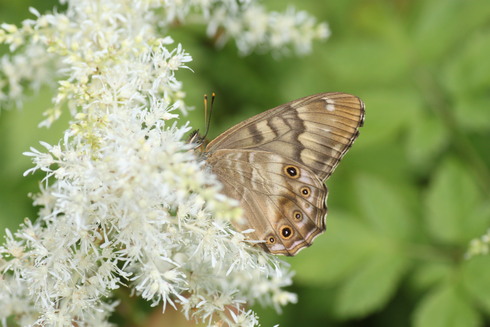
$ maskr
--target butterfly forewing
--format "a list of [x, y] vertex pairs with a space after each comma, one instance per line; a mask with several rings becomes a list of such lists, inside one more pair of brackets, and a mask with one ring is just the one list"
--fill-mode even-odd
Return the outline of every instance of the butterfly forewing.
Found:
[[352, 95], [341, 93], [322, 93], [299, 99], [277, 107], [246, 120], [229, 129], [207, 145], [206, 150], [207, 162], [224, 186], [223, 193], [240, 201], [245, 213], [246, 225], [236, 226], [241, 230], [251, 228], [256, 229], [251, 237], [264, 241], [264, 247], [272, 253], [293, 255], [310, 244], [316, 236], [325, 230], [324, 218], [327, 209], [325, 204], [327, 189], [323, 183], [331, 174], [343, 156], [353, 143], [364, 120], [364, 104], [360, 99]]
[[206, 151], [211, 153], [219, 149], [249, 149], [269, 151], [282, 155], [287, 158], [304, 164], [311, 169], [323, 180], [331, 174], [358, 134], [358, 128], [362, 125], [364, 117], [364, 105], [358, 97], [349, 94], [339, 93], [323, 93], [299, 99], [264, 112], [242, 122], [226, 131], [214, 140], [208, 144]]

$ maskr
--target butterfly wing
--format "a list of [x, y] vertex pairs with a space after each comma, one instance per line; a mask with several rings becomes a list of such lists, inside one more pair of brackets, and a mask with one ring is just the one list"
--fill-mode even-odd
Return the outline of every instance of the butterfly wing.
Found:
[[358, 135], [358, 130], [364, 120], [364, 104], [358, 97], [343, 93], [321, 93], [296, 100], [277, 107], [252, 117], [240, 123], [229, 129], [207, 145], [206, 153], [213, 153], [220, 149], [243, 149], [259, 151], [266, 151], [279, 154], [286, 159], [295, 161], [312, 170], [319, 179], [323, 181], [329, 177]]
[[325, 222], [327, 189], [311, 170], [274, 153], [264, 151], [246, 150], [225, 150], [218, 150], [207, 159], [208, 163], [223, 185], [223, 193], [238, 200], [244, 211], [245, 221], [243, 225], [237, 226], [242, 230], [252, 228], [256, 230], [250, 235], [250, 239], [264, 241], [261, 245], [270, 252], [277, 254], [294, 255], [301, 249], [310, 245], [315, 237], [325, 231]]
[[358, 130], [364, 119], [364, 104], [360, 99], [352, 95], [341, 93], [323, 93], [299, 99], [264, 112], [240, 123], [226, 131], [206, 146], [206, 161], [223, 185], [223, 193], [240, 201], [245, 217], [245, 225], [236, 227], [241, 230], [251, 228], [256, 231], [249, 238], [264, 241], [263, 245], [266, 250], [276, 254], [294, 255], [303, 248], [310, 245], [314, 238], [325, 230], [325, 224], [327, 188], [323, 183], [331, 174], [358, 135]]

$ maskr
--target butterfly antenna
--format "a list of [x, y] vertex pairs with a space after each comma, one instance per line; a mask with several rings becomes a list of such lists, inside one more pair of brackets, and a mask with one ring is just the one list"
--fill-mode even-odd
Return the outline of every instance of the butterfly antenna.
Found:
[[206, 94], [204, 97], [205, 117], [206, 124], [205, 129], [205, 133], [203, 137], [201, 138], [205, 139], [206, 138], [210, 128], [211, 117], [214, 104], [214, 100], [216, 96], [216, 95], [213, 91], [211, 98], [211, 102], [209, 111], [209, 115], [208, 112], [208, 98]]

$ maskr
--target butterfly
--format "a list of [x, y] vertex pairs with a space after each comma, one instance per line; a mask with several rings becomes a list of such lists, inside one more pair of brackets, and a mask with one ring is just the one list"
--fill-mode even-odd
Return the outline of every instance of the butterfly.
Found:
[[311, 245], [314, 239], [326, 230], [325, 221], [327, 210], [326, 201], [328, 190], [324, 183], [333, 172], [358, 135], [365, 116], [364, 103], [356, 96], [344, 93], [320, 93], [295, 100], [256, 115], [232, 127], [207, 144], [204, 153], [207, 166], [217, 177], [223, 186], [222, 193], [231, 198], [238, 200], [244, 212], [244, 223], [234, 225], [239, 230], [254, 229], [249, 235], [250, 240], [258, 240], [265, 251], [275, 254], [292, 256], [297, 254], [300, 250]]

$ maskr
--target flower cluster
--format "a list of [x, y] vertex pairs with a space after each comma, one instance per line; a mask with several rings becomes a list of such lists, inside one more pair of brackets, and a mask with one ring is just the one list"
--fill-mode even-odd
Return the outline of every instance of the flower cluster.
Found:
[[292, 46], [297, 54], [305, 54], [310, 52], [312, 41], [316, 39], [324, 39], [328, 37], [330, 32], [327, 25], [324, 23], [317, 24], [315, 18], [302, 11], [297, 11], [291, 7], [284, 13], [275, 12], [271, 13], [267, 12], [263, 7], [255, 4], [249, 4], [245, 9], [236, 6], [226, 7], [224, 6], [210, 12], [210, 21], [207, 28], [208, 35], [215, 38], [218, 45], [222, 45], [230, 38], [235, 39], [238, 48], [241, 54], [245, 55], [257, 50], [264, 51], [272, 51], [275, 53], [287, 53]]
[[468, 258], [479, 255], [488, 255], [490, 251], [490, 229], [487, 233], [478, 238], [471, 240], [468, 250], [465, 256]]
[[181, 83], [175, 75], [179, 69], [186, 68], [192, 57], [169, 36], [158, 34], [176, 20], [182, 21], [197, 17], [208, 22], [209, 34], [234, 37], [241, 52], [246, 53], [256, 48], [282, 48], [293, 44], [300, 53], [308, 50], [313, 39], [327, 36], [326, 26], [315, 23], [310, 16], [290, 10], [285, 14], [269, 13], [251, 1], [178, 1], [87, 0], [83, 1], [65, 1], [68, 9], [62, 13], [42, 14], [31, 8], [35, 19], [24, 21], [21, 27], [3, 24], [0, 30], [0, 43], [8, 44], [14, 55], [1, 58], [0, 101], [20, 102], [24, 91], [22, 85], [38, 89], [42, 84], [57, 85], [52, 107], [45, 111], [46, 118], [40, 125], [49, 126], [68, 107], [72, 122], [57, 145], [42, 143], [43, 151], [32, 148], [26, 155], [32, 157], [34, 167], [25, 174], [40, 170], [46, 173], [39, 194], [34, 196], [34, 204], [40, 207], [38, 218], [33, 221], [26, 219], [20, 229], [14, 233], [7, 231], [6, 241], [0, 248], [0, 318], [5, 326], [7, 317], [15, 315], [20, 325], [63, 326], [109, 326], [108, 318], [118, 305], [112, 291], [125, 286], [155, 306], [178, 305], [188, 319], [233, 326], [257, 326], [257, 316], [247, 307], [255, 302], [279, 307], [296, 300], [295, 295], [284, 290], [291, 282], [291, 273], [284, 262], [248, 244], [245, 234], [234, 230], [229, 222], [242, 216], [236, 202], [221, 195], [219, 182], [195, 156], [192, 145], [183, 140], [190, 129], [189, 124], [177, 125], [178, 116], [187, 110]]

